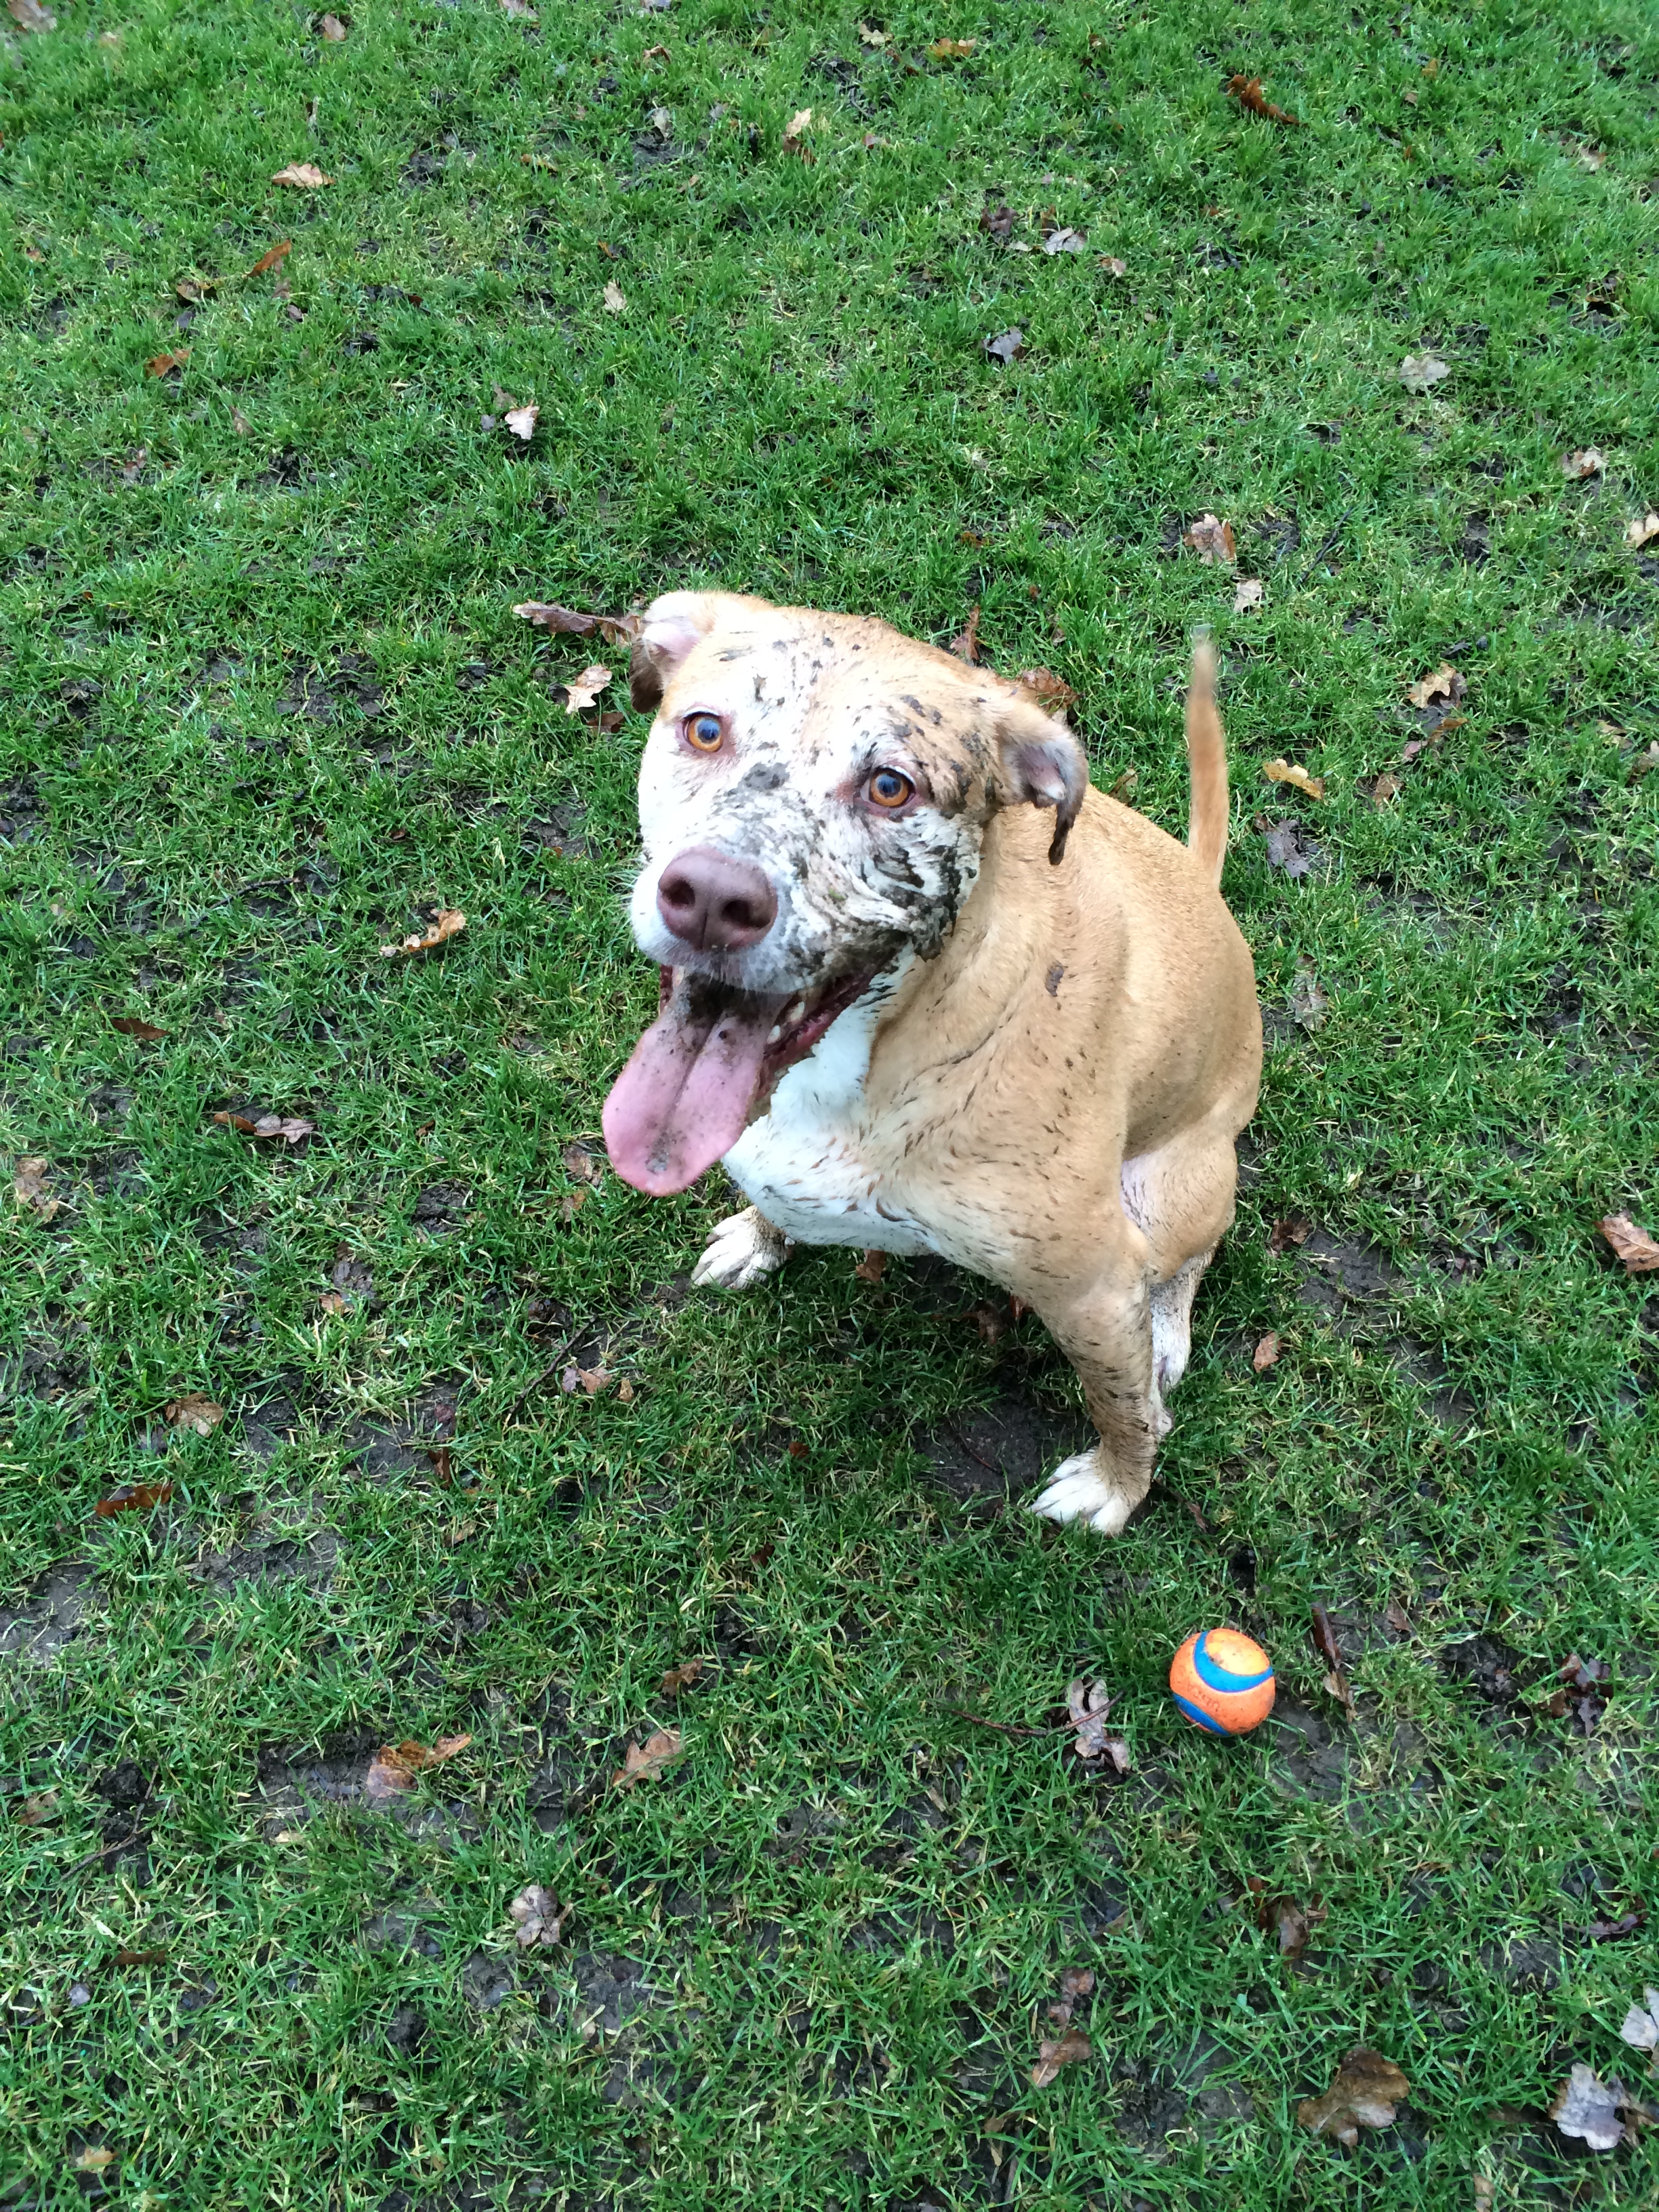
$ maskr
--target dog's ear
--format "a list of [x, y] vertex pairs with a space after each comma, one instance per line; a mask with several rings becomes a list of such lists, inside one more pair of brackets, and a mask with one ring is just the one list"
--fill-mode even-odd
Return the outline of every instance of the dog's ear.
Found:
[[714, 627], [722, 594], [679, 591], [658, 597], [646, 611], [632, 647], [629, 674], [631, 702], [636, 711], [652, 711], [660, 705], [665, 685], [699, 641]]
[[998, 731], [1005, 798], [1054, 809], [1056, 817], [1048, 859], [1055, 866], [1062, 860], [1069, 831], [1079, 816], [1089, 783], [1087, 763], [1076, 738], [1065, 726], [1030, 702], [1016, 698], [1003, 712]]

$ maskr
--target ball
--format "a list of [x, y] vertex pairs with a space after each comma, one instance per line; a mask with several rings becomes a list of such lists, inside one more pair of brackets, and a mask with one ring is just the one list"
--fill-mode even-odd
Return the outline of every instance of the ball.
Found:
[[1255, 1729], [1265, 1719], [1275, 1703], [1275, 1680], [1269, 1656], [1253, 1639], [1233, 1629], [1222, 1627], [1191, 1635], [1181, 1646], [1171, 1662], [1169, 1680], [1175, 1703], [1190, 1722], [1210, 1732], [1234, 1736]]

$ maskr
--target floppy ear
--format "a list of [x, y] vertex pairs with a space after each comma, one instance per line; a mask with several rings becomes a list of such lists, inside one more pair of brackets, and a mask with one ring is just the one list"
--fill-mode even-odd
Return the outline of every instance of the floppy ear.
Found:
[[1090, 782], [1086, 761], [1074, 737], [1065, 726], [1028, 702], [1015, 700], [1006, 708], [998, 727], [1004, 795], [1009, 800], [1054, 808], [1056, 819], [1048, 859], [1054, 866], [1062, 859], [1070, 830], [1079, 816]]
[[696, 646], [714, 624], [717, 595], [691, 592], [678, 592], [659, 596], [646, 611], [632, 647], [629, 674], [631, 702], [637, 712], [653, 709], [661, 703], [664, 686]]

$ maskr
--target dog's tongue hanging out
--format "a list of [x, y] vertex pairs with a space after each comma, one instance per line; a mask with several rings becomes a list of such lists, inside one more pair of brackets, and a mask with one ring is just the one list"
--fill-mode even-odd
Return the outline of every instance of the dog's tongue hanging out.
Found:
[[731, 1148], [743, 1133], [762, 1075], [769, 1036], [788, 998], [739, 992], [681, 970], [663, 1013], [641, 1040], [605, 1102], [601, 1122], [611, 1164], [621, 1178], [647, 1194], [666, 1196], [684, 1191]]

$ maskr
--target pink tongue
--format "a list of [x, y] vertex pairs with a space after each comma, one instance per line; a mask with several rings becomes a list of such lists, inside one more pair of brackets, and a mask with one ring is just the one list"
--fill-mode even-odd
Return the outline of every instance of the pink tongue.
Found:
[[771, 1028], [787, 999], [740, 993], [683, 975], [666, 1009], [641, 1040], [606, 1100], [601, 1121], [611, 1164], [622, 1179], [649, 1195], [671, 1195], [684, 1190], [734, 1145], [745, 1126]]

